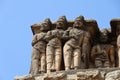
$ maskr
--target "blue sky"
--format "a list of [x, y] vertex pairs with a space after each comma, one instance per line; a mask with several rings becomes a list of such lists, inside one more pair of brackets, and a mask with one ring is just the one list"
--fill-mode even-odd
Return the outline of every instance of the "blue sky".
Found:
[[18, 75], [24, 75], [28, 74], [30, 66], [31, 58], [31, 51], [32, 47], [31, 45], [32, 35], [33, 37], [32, 32], [30, 26], [31, 25], [38, 22], [42, 22], [45, 18], [50, 18], [52, 22], [57, 20], [59, 16], [66, 15], [67, 19], [70, 20], [74, 20], [77, 16], [82, 15], [86, 18], [91, 18], [97, 20], [97, 22], [100, 28], [109, 28], [110, 26], [110, 20], [113, 18], [120, 18], [120, 5], [119, 7], [120, 1], [118, 0], [0, 0], [0, 80], [13, 80], [14, 77]]

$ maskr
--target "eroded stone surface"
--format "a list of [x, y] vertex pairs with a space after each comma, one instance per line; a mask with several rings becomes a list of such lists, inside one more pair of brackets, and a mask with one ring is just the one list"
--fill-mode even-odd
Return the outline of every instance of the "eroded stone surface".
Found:
[[17, 76], [13, 79], [16, 80], [35, 80], [35, 77], [31, 75], [27, 75], [25, 76]]
[[106, 74], [105, 79], [106, 80], [120, 80], [120, 70], [114, 70], [116, 71], [112, 71]]
[[120, 69], [118, 68], [114, 68], [106, 69], [108, 68], [104, 69], [103, 68], [99, 69], [82, 69], [74, 70], [66, 71], [52, 72], [48, 74], [48, 73], [34, 75], [20, 76], [15, 77], [14, 80], [120, 80]]
[[102, 77], [102, 76], [99, 70], [90, 70], [92, 71], [79, 72], [77, 72], [77, 80], [103, 80]]

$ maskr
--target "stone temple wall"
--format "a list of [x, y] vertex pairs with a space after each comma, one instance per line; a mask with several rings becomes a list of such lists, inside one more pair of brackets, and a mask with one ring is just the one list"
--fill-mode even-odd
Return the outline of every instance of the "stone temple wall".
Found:
[[[59, 62], [61, 62], [59, 65], [60, 69], [58, 69], [55, 67], [54, 71], [48, 72], [47, 69], [49, 69], [47, 63], [47, 59], [41, 63], [39, 64], [45, 65], [43, 66], [42, 66], [38, 64], [40, 61], [40, 60], [42, 61], [40, 57], [33, 57], [36, 56], [37, 51], [34, 51], [34, 49], [32, 50], [35, 52], [32, 52], [32, 58], [31, 62], [32, 62], [30, 69], [30, 73], [27, 75], [21, 76], [17, 76], [13, 79], [16, 80], [120, 80], [120, 63], [118, 54], [120, 53], [119, 50], [119, 39], [117, 39], [120, 33], [120, 19], [112, 19], [110, 22], [111, 28], [107, 29], [105, 29], [107, 32], [107, 36], [105, 32], [99, 29], [98, 25], [96, 20], [88, 19], [84, 19], [84, 27], [81, 29], [89, 33], [91, 37], [90, 44], [89, 46], [90, 50], [87, 55], [87, 57], [83, 58], [83, 61], [81, 56], [79, 56], [81, 58], [80, 65], [77, 66], [80, 68], [74, 68], [74, 67], [67, 70], [65, 66], [66, 65], [64, 61], [65, 61], [64, 51], [62, 51], [62, 60]], [[33, 24], [31, 27], [32, 33], [33, 31], [33, 36], [34, 36], [39, 33], [41, 33], [40, 29], [41, 29], [41, 22], [39, 23]], [[62, 19], [58, 19], [58, 21], [54, 22], [49, 22], [50, 19], [45, 19], [45, 21], [49, 23], [50, 29], [49, 31], [55, 30], [57, 25], [60, 28], [57, 23], [58, 22]], [[77, 17], [74, 21], [70, 20], [64, 23], [67, 27], [63, 29], [66, 30], [68, 29], [65, 29], [70, 27], [70, 29], [74, 28], [75, 20], [77, 21]], [[41, 49], [38, 48], [43, 48], [41, 44], [40, 46], [35, 47], [39, 49], [38, 51], [42, 51], [45, 52]], [[63, 41], [62, 45], [64, 46], [67, 41], [68, 40], [64, 41]], [[38, 43], [39, 39], [36, 43], [32, 44], [33, 48], [34, 48], [34, 45], [34, 44]], [[42, 73], [42, 68], [37, 68], [39, 67], [44, 67], [43, 71]], [[46, 30], [46, 27], [47, 26], [43, 25]], [[45, 37], [38, 37], [42, 39]], [[49, 42], [46, 42], [46, 47], [48, 43]], [[46, 54], [45, 56], [47, 57], [47, 53], [44, 54]], [[82, 49], [81, 51], [81, 55], [82, 55]], [[101, 53], [105, 53], [103, 54], [101, 56]], [[106, 39], [106, 35], [107, 37], [107, 42]], [[87, 61], [86, 63], [85, 61], [86, 59]], [[44, 31], [43, 27], [42, 30]], [[33, 39], [32, 43], [34, 41]], [[61, 25], [60, 23], [59, 25]], [[88, 50], [87, 48], [86, 50]], [[86, 64], [87, 63], [87, 66]], [[86, 66], [88, 67], [85, 67]]]

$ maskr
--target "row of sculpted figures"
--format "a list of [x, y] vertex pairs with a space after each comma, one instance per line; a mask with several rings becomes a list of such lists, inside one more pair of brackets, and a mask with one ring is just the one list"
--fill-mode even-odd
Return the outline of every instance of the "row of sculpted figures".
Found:
[[[33, 25], [31, 26], [34, 36], [33, 34], [32, 47], [32, 53], [30, 73], [31, 74], [36, 75], [34, 74], [46, 73], [55, 72], [53, 71], [70, 70], [84, 69], [93, 68], [105, 68], [118, 67], [120, 66], [119, 59], [118, 59], [120, 55], [117, 54], [120, 53], [120, 48], [119, 50], [120, 44], [120, 37], [118, 36], [118, 40], [112, 33], [112, 30], [110, 29], [105, 29], [99, 30], [97, 25], [96, 21], [85, 20], [83, 16], [79, 16], [73, 21], [67, 21], [66, 17], [64, 16], [62, 16], [54, 23], [53, 24], [49, 18], [46, 19], [42, 22]], [[117, 28], [117, 33], [113, 32], [116, 34], [119, 35], [119, 31], [120, 32]], [[119, 27], [120, 29], [120, 26], [118, 26]]]

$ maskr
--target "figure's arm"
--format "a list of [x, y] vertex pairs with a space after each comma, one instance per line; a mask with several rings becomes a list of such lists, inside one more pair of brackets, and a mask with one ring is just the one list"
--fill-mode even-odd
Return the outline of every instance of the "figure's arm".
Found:
[[54, 36], [51, 31], [48, 31], [45, 36], [44, 38], [47, 42], [53, 38]]
[[90, 33], [86, 33], [85, 31], [84, 36], [80, 37], [82, 38], [83, 37], [82, 41], [81, 39], [82, 43], [82, 49], [85, 54], [86, 52], [89, 53], [90, 52], [91, 44], [90, 38], [91, 38], [89, 34]]
[[46, 33], [42, 32], [38, 34], [37, 35], [37, 42], [40, 41], [44, 41], [44, 36], [45, 38]]
[[74, 30], [70, 30], [69, 32], [69, 36], [70, 38], [74, 38], [74, 39], [78, 40], [79, 36], [78, 32], [77, 31], [73, 29]]
[[32, 41], [32, 46], [34, 46], [37, 42], [37, 37], [38, 36], [34, 35]]
[[90, 41], [91, 40], [91, 36], [89, 32], [85, 32], [85, 34], [86, 38]]
[[64, 40], [68, 40], [70, 38], [69, 33], [69, 31], [67, 30], [65, 31], [64, 32], [62, 36], [63, 41]]
[[120, 48], [120, 35], [118, 35], [117, 40], [117, 47]]

